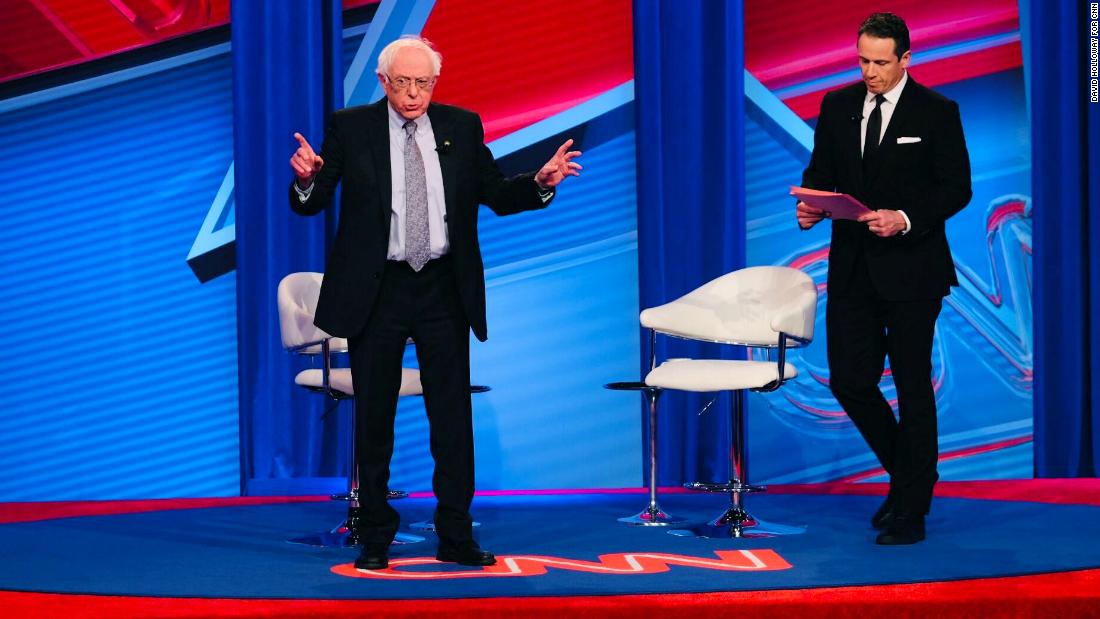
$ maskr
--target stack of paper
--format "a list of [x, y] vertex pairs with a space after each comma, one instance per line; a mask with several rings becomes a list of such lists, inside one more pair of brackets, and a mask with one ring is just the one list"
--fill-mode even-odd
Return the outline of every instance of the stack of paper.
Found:
[[808, 205], [825, 211], [825, 217], [833, 219], [845, 219], [856, 220], [862, 215], [871, 212], [867, 207], [850, 195], [791, 186], [790, 194]]

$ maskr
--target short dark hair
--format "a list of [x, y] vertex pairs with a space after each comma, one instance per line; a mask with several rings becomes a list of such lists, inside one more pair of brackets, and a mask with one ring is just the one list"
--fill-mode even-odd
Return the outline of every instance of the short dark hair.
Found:
[[858, 32], [857, 39], [865, 34], [877, 38], [892, 38], [895, 43], [895, 55], [899, 58], [910, 50], [910, 35], [906, 24], [899, 16], [888, 12], [877, 12], [870, 15], [861, 25]]

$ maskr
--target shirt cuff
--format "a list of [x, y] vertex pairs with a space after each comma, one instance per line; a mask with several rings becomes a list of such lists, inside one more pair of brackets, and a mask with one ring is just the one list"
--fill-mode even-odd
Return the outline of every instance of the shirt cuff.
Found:
[[900, 234], [904, 235], [910, 232], [912, 227], [910, 220], [904, 211], [898, 210], [897, 212], [901, 214], [904, 220], [906, 225], [904, 230]]
[[537, 180], [535, 183], [538, 194], [543, 204], [548, 203], [553, 196], [555, 192], [555, 188], [551, 187], [545, 188], [545, 189], [538, 185]]
[[314, 183], [311, 182], [309, 186], [304, 190], [299, 187], [296, 179], [293, 183], [293, 186], [298, 195], [300, 202], [303, 203], [307, 202], [314, 188]]

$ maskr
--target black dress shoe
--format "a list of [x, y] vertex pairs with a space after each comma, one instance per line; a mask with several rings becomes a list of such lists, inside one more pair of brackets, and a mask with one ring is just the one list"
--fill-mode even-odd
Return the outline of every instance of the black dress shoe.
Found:
[[908, 545], [917, 543], [925, 539], [925, 521], [923, 515], [896, 513], [887, 525], [885, 530], [877, 536], [876, 543], [880, 545]]
[[483, 550], [474, 542], [463, 543], [454, 545], [441, 542], [437, 551], [436, 560], [443, 562], [452, 562], [460, 565], [475, 566], [489, 566], [496, 564], [496, 559], [493, 553]]
[[388, 568], [388, 546], [368, 545], [364, 545], [354, 563], [354, 567], [358, 570], [378, 570]]
[[871, 520], [872, 527], [879, 530], [884, 529], [894, 517], [894, 500], [888, 495], [873, 516]]

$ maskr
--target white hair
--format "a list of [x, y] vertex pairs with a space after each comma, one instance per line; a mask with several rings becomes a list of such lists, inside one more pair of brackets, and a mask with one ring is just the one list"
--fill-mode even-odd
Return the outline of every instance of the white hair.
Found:
[[434, 49], [429, 40], [413, 35], [406, 35], [388, 44], [379, 54], [376, 73], [388, 77], [394, 59], [398, 51], [405, 48], [413, 48], [420, 49], [428, 53], [432, 66], [432, 77], [438, 77], [441, 71], [442, 55]]

